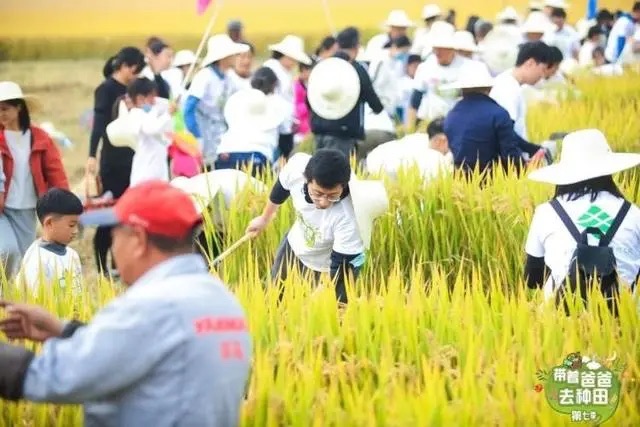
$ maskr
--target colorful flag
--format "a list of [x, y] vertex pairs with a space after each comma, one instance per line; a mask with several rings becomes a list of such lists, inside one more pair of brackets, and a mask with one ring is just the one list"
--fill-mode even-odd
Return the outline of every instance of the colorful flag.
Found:
[[206, 10], [212, 2], [212, 0], [197, 0], [197, 13], [200, 15], [202, 15]]

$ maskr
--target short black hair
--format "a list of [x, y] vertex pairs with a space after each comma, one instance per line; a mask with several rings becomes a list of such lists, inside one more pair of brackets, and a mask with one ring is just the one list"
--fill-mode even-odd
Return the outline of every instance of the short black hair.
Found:
[[135, 66], [138, 73], [142, 71], [146, 64], [144, 55], [142, 51], [136, 47], [128, 46], [121, 49], [118, 53], [107, 60], [103, 68], [103, 76], [108, 79], [112, 74], [123, 66]]
[[271, 68], [267, 67], [262, 67], [258, 69], [253, 75], [250, 83], [252, 88], [262, 91], [266, 95], [273, 93], [278, 83], [278, 78], [275, 73]]
[[549, 64], [550, 60], [549, 58], [550, 54], [550, 50], [548, 45], [541, 41], [535, 41], [533, 42], [529, 42], [523, 43], [520, 47], [517, 58], [516, 62], [516, 66], [521, 66], [530, 59], [533, 59], [536, 63], [540, 63]]
[[415, 63], [421, 63], [422, 61], [422, 59], [420, 55], [415, 54], [411, 54], [408, 56], [407, 63], [409, 65]]
[[405, 35], [394, 38], [395, 39], [391, 40], [391, 44], [396, 47], [399, 48], [409, 47], [412, 45], [411, 41], [408, 36]]
[[551, 17], [553, 17], [565, 19], [567, 18], [567, 14], [565, 10], [561, 8], [553, 8], [551, 13]]
[[592, 203], [596, 200], [600, 192], [607, 192], [619, 198], [624, 198], [622, 193], [615, 183], [611, 175], [604, 176], [598, 177], [572, 184], [556, 186], [554, 198], [555, 197], [566, 195], [569, 201], [575, 200], [584, 196], [589, 195]]
[[24, 99], [12, 99], [10, 100], [0, 101], [3, 103], [5, 103], [19, 109], [18, 116], [18, 123], [21, 130], [23, 134], [30, 129], [31, 125], [31, 120], [29, 111], [26, 103]]
[[271, 56], [272, 59], [279, 60], [285, 56], [285, 55], [280, 52], [276, 51], [272, 51]]
[[147, 96], [153, 93], [157, 93], [158, 88], [155, 82], [145, 77], [141, 78], [137, 78], [127, 86], [127, 94], [131, 100], [135, 100], [138, 95]]
[[596, 19], [598, 23], [602, 23], [603, 21], [607, 21], [615, 19], [614, 18], [614, 16], [608, 9], [604, 8], [599, 11], [596, 17]]
[[480, 23], [476, 25], [475, 32], [476, 38], [481, 37], [486, 37], [488, 33], [492, 31], [494, 27], [492, 23], [488, 21], [479, 21]]
[[347, 186], [351, 176], [351, 168], [348, 157], [341, 151], [334, 149], [319, 149], [309, 160], [304, 171], [304, 175], [308, 182], [315, 181], [321, 188], [332, 188], [339, 185]]
[[632, 12], [640, 12], [640, 1], [636, 1], [633, 6], [632, 8]]
[[604, 34], [604, 33], [601, 27], [597, 25], [595, 25], [588, 29], [587, 38], [590, 39], [596, 36], [598, 36]]
[[354, 49], [359, 46], [360, 38], [359, 30], [354, 27], [348, 27], [343, 30], [337, 35], [336, 40], [338, 44], [341, 49]]
[[427, 133], [429, 137], [429, 138], [433, 138], [435, 135], [444, 133], [444, 117], [440, 116], [435, 118], [431, 121], [427, 127]]
[[36, 206], [36, 213], [41, 225], [47, 217], [52, 215], [56, 216], [73, 215], [79, 215], [83, 213], [84, 208], [81, 200], [75, 194], [68, 190], [54, 187], [48, 190], [43, 196], [38, 199]]
[[156, 36], [153, 36], [148, 39], [147, 43], [147, 47], [154, 55], [158, 55], [166, 48], [170, 48], [170, 45], [168, 44], [162, 39]]
[[551, 66], [554, 66], [560, 64], [563, 60], [563, 54], [561, 50], [556, 46], [550, 46], [549, 49], [549, 63], [547, 63]]
[[332, 48], [337, 42], [336, 38], [332, 35], [328, 36], [323, 39], [318, 47], [315, 52], [316, 55], [320, 55], [321, 52], [326, 51]]

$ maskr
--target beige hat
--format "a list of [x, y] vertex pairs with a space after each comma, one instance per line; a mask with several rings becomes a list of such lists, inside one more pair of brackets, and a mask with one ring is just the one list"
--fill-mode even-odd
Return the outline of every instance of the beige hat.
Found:
[[551, 22], [547, 16], [542, 12], [531, 12], [527, 17], [525, 21], [522, 26], [521, 31], [524, 33], [544, 33], [551, 28], [553, 24]]
[[389, 202], [386, 190], [382, 181], [376, 180], [360, 180], [353, 176], [349, 183], [349, 191], [361, 239], [367, 250], [370, 246], [374, 220], [389, 210]]
[[357, 71], [351, 63], [339, 58], [327, 58], [317, 63], [310, 73], [307, 90], [309, 103], [313, 111], [321, 117], [328, 120], [337, 120], [346, 116], [356, 105], [360, 96], [360, 80]]
[[534, 171], [528, 176], [530, 180], [559, 185], [568, 185], [595, 178], [614, 174], [621, 171], [632, 168], [640, 164], [640, 153], [613, 153], [604, 135], [599, 129], [585, 129], [568, 134], [563, 140], [561, 155], [559, 162]]
[[549, 7], [557, 8], [566, 10], [570, 8], [570, 5], [563, 0], [545, 0], [544, 2], [544, 6]]
[[0, 102], [5, 101], [17, 99], [23, 99], [27, 105], [30, 110], [35, 109], [39, 109], [41, 105], [38, 100], [35, 96], [23, 93], [22, 89], [17, 83], [9, 81], [0, 81]]
[[445, 90], [450, 89], [459, 89], [486, 88], [492, 88], [494, 81], [486, 66], [473, 67], [473, 71], [470, 67], [467, 72], [461, 73], [456, 82], [448, 85], [442, 85], [441, 88]]
[[192, 64], [198, 61], [194, 53], [190, 50], [181, 50], [176, 52], [172, 65], [174, 67], [178, 67]]
[[458, 50], [468, 52], [477, 52], [478, 50], [473, 34], [467, 31], [456, 31], [453, 36], [457, 51]]
[[497, 19], [498, 21], [513, 20], [520, 21], [520, 17], [515, 8], [511, 6], [508, 6], [499, 13], [498, 12]]
[[436, 17], [441, 15], [442, 14], [441, 10], [439, 6], [435, 4], [428, 4], [423, 7], [422, 14], [422, 19], [424, 20]]
[[224, 116], [229, 128], [249, 128], [252, 130], [264, 131], [277, 128], [279, 124], [283, 122], [286, 117], [286, 113], [274, 102], [270, 102], [270, 98], [258, 89], [251, 88], [238, 91], [229, 97], [224, 108]]
[[311, 65], [313, 60], [305, 53], [304, 42], [300, 37], [292, 35], [287, 35], [283, 40], [276, 44], [267, 46], [270, 51], [274, 51], [293, 59], [300, 63], [307, 65]]
[[407, 28], [414, 27], [415, 23], [411, 20], [405, 11], [400, 9], [392, 10], [389, 14], [386, 20], [383, 25], [387, 27], [402, 27]]
[[497, 26], [487, 34], [480, 48], [480, 55], [482, 60], [494, 74], [498, 74], [516, 65], [516, 63], [519, 50], [518, 46], [519, 38], [515, 40], [513, 34], [508, 31], [504, 26]]
[[543, 2], [538, 0], [539, 1], [530, 1], [529, 3], [529, 7], [530, 9], [534, 9], [541, 10], [542, 9], [544, 5]]
[[135, 150], [137, 146], [140, 125], [135, 118], [130, 112], [126, 105], [125, 101], [121, 100], [118, 106], [118, 117], [106, 126], [106, 132], [110, 143], [115, 147], [127, 147]]
[[207, 48], [207, 53], [202, 62], [202, 66], [204, 67], [225, 58], [249, 51], [250, 47], [246, 44], [236, 43], [226, 34], [213, 35], [208, 41]]

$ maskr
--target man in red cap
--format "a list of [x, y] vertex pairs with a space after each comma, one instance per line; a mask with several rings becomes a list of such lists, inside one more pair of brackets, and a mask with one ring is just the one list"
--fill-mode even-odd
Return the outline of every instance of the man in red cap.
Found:
[[41, 402], [84, 404], [85, 425], [168, 426], [180, 425], [237, 426], [249, 372], [252, 349], [244, 312], [238, 301], [221, 282], [211, 276], [202, 257], [193, 253], [193, 237], [201, 219], [190, 196], [165, 182], [149, 181], [128, 189], [113, 208], [85, 213], [80, 220], [86, 226], [113, 226], [113, 257], [128, 289], [101, 311], [86, 325], [76, 321], [63, 322], [39, 307], [0, 301], [8, 315], [0, 321], [0, 329], [11, 339], [28, 339], [45, 343], [38, 355], [22, 347], [0, 342], [0, 398]]

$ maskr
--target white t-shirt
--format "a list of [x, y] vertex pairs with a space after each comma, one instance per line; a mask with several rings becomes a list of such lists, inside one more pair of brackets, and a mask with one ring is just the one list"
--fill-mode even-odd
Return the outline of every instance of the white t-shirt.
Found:
[[175, 67], [166, 70], [161, 73], [162, 78], [166, 81], [170, 88], [170, 92], [173, 99], [175, 99], [179, 96], [182, 96], [184, 92], [182, 85], [182, 81], [184, 77], [184, 74], [181, 68]]
[[275, 94], [281, 97], [290, 107], [291, 115], [282, 127], [282, 133], [287, 134], [291, 133], [294, 120], [294, 107], [295, 103], [294, 92], [294, 74], [283, 67], [279, 60], [269, 59], [262, 66], [272, 69], [278, 78], [278, 84], [275, 91]]
[[366, 159], [366, 168], [369, 173], [374, 174], [381, 172], [395, 179], [402, 168], [411, 168], [413, 165], [417, 167], [426, 182], [442, 173], [446, 174], [452, 172], [453, 168], [453, 161], [451, 153], [445, 156], [440, 152], [429, 147], [429, 138], [428, 134], [415, 133], [407, 136], [401, 139], [381, 144], [372, 150], [368, 155]]
[[520, 84], [513, 75], [514, 69], [509, 69], [497, 76], [494, 80], [494, 85], [490, 93], [491, 97], [508, 112], [511, 118], [514, 122], [514, 129], [519, 136], [528, 141], [526, 122], [527, 107], [523, 90]]
[[74, 249], [55, 244], [48, 244], [40, 239], [36, 239], [27, 250], [21, 264], [21, 269], [18, 278], [20, 284], [23, 281], [31, 292], [36, 292], [41, 283], [46, 287], [55, 287], [59, 289], [65, 289], [68, 285], [72, 286], [72, 290], [75, 294], [79, 294], [81, 290], [82, 270], [80, 258], [78, 254]]
[[594, 67], [592, 71], [594, 74], [606, 77], [617, 76], [621, 76], [624, 71], [622, 67], [619, 63], [612, 63], [608, 64], [604, 64], [603, 66]]
[[611, 62], [615, 62], [618, 58], [618, 47], [619, 39], [622, 38], [626, 39], [634, 35], [635, 29], [635, 23], [627, 15], [623, 15], [615, 22], [610, 32], [605, 50], [605, 58]]
[[329, 272], [331, 263], [330, 257], [332, 251], [351, 255], [361, 253], [365, 250], [357, 225], [350, 195], [326, 209], [317, 209], [313, 203], [308, 203], [305, 197], [304, 188], [306, 181], [303, 172], [311, 156], [305, 153], [298, 153], [291, 157], [280, 173], [279, 178], [280, 182], [285, 189], [289, 191], [297, 219], [289, 231], [287, 238], [293, 252], [300, 261], [309, 269], [320, 272]]
[[162, 98], [156, 98], [156, 103], [150, 111], [146, 112], [139, 108], [133, 108], [129, 113], [129, 118], [139, 124], [139, 133], [137, 145], [133, 159], [129, 186], [133, 186], [141, 182], [153, 179], [169, 181], [168, 153], [167, 148], [169, 142], [165, 134], [171, 131], [173, 126], [172, 118], [168, 111], [168, 102]]
[[402, 90], [401, 86], [402, 79], [405, 74], [405, 66], [403, 61], [399, 61], [390, 57], [388, 50], [383, 50], [383, 56], [371, 62], [368, 70], [376, 93], [379, 97], [385, 109], [389, 114], [393, 114], [397, 106], [401, 105], [401, 100]]
[[549, 45], [557, 47], [562, 53], [564, 59], [573, 58], [577, 55], [580, 49], [580, 37], [576, 30], [570, 26], [564, 25], [562, 29], [558, 30], [555, 24], [552, 29], [546, 32], [543, 37], [543, 41]]
[[5, 196], [5, 206], [12, 209], [35, 209], [38, 198], [36, 192], [30, 165], [31, 145], [31, 133], [29, 129], [24, 133], [17, 131], [4, 130], [4, 135], [14, 163], [13, 172], [8, 192]]
[[[545, 263], [551, 272], [551, 276], [544, 286], [545, 297], [551, 297], [554, 289], [553, 283], [561, 283], [567, 275], [573, 254], [576, 248], [576, 242], [555, 211], [549, 203], [544, 203], [536, 208], [530, 228], [525, 248], [526, 253], [534, 257], [544, 257]], [[614, 237], [610, 245], [613, 249], [616, 258], [618, 274], [622, 281], [631, 284], [636, 278], [640, 269], [640, 208], [632, 206]], [[600, 193], [594, 203], [590, 201], [590, 196], [584, 196], [575, 201], [567, 202], [566, 197], [561, 197], [559, 201], [581, 233], [587, 226], [599, 228], [605, 234], [624, 202], [609, 193]], [[597, 244], [597, 238], [589, 235], [589, 245]]]
[[586, 40], [580, 49], [578, 59], [579, 65], [583, 67], [587, 67], [593, 65], [593, 50], [599, 45], [589, 40]]
[[370, 58], [376, 58], [379, 56], [384, 55], [385, 50], [385, 46], [390, 39], [389, 35], [386, 33], [382, 33], [374, 36], [368, 42], [365, 50], [367, 54]]
[[229, 78], [234, 86], [236, 91], [247, 89], [251, 89], [251, 76], [245, 78], [238, 75], [234, 69], [230, 69], [227, 74]]

